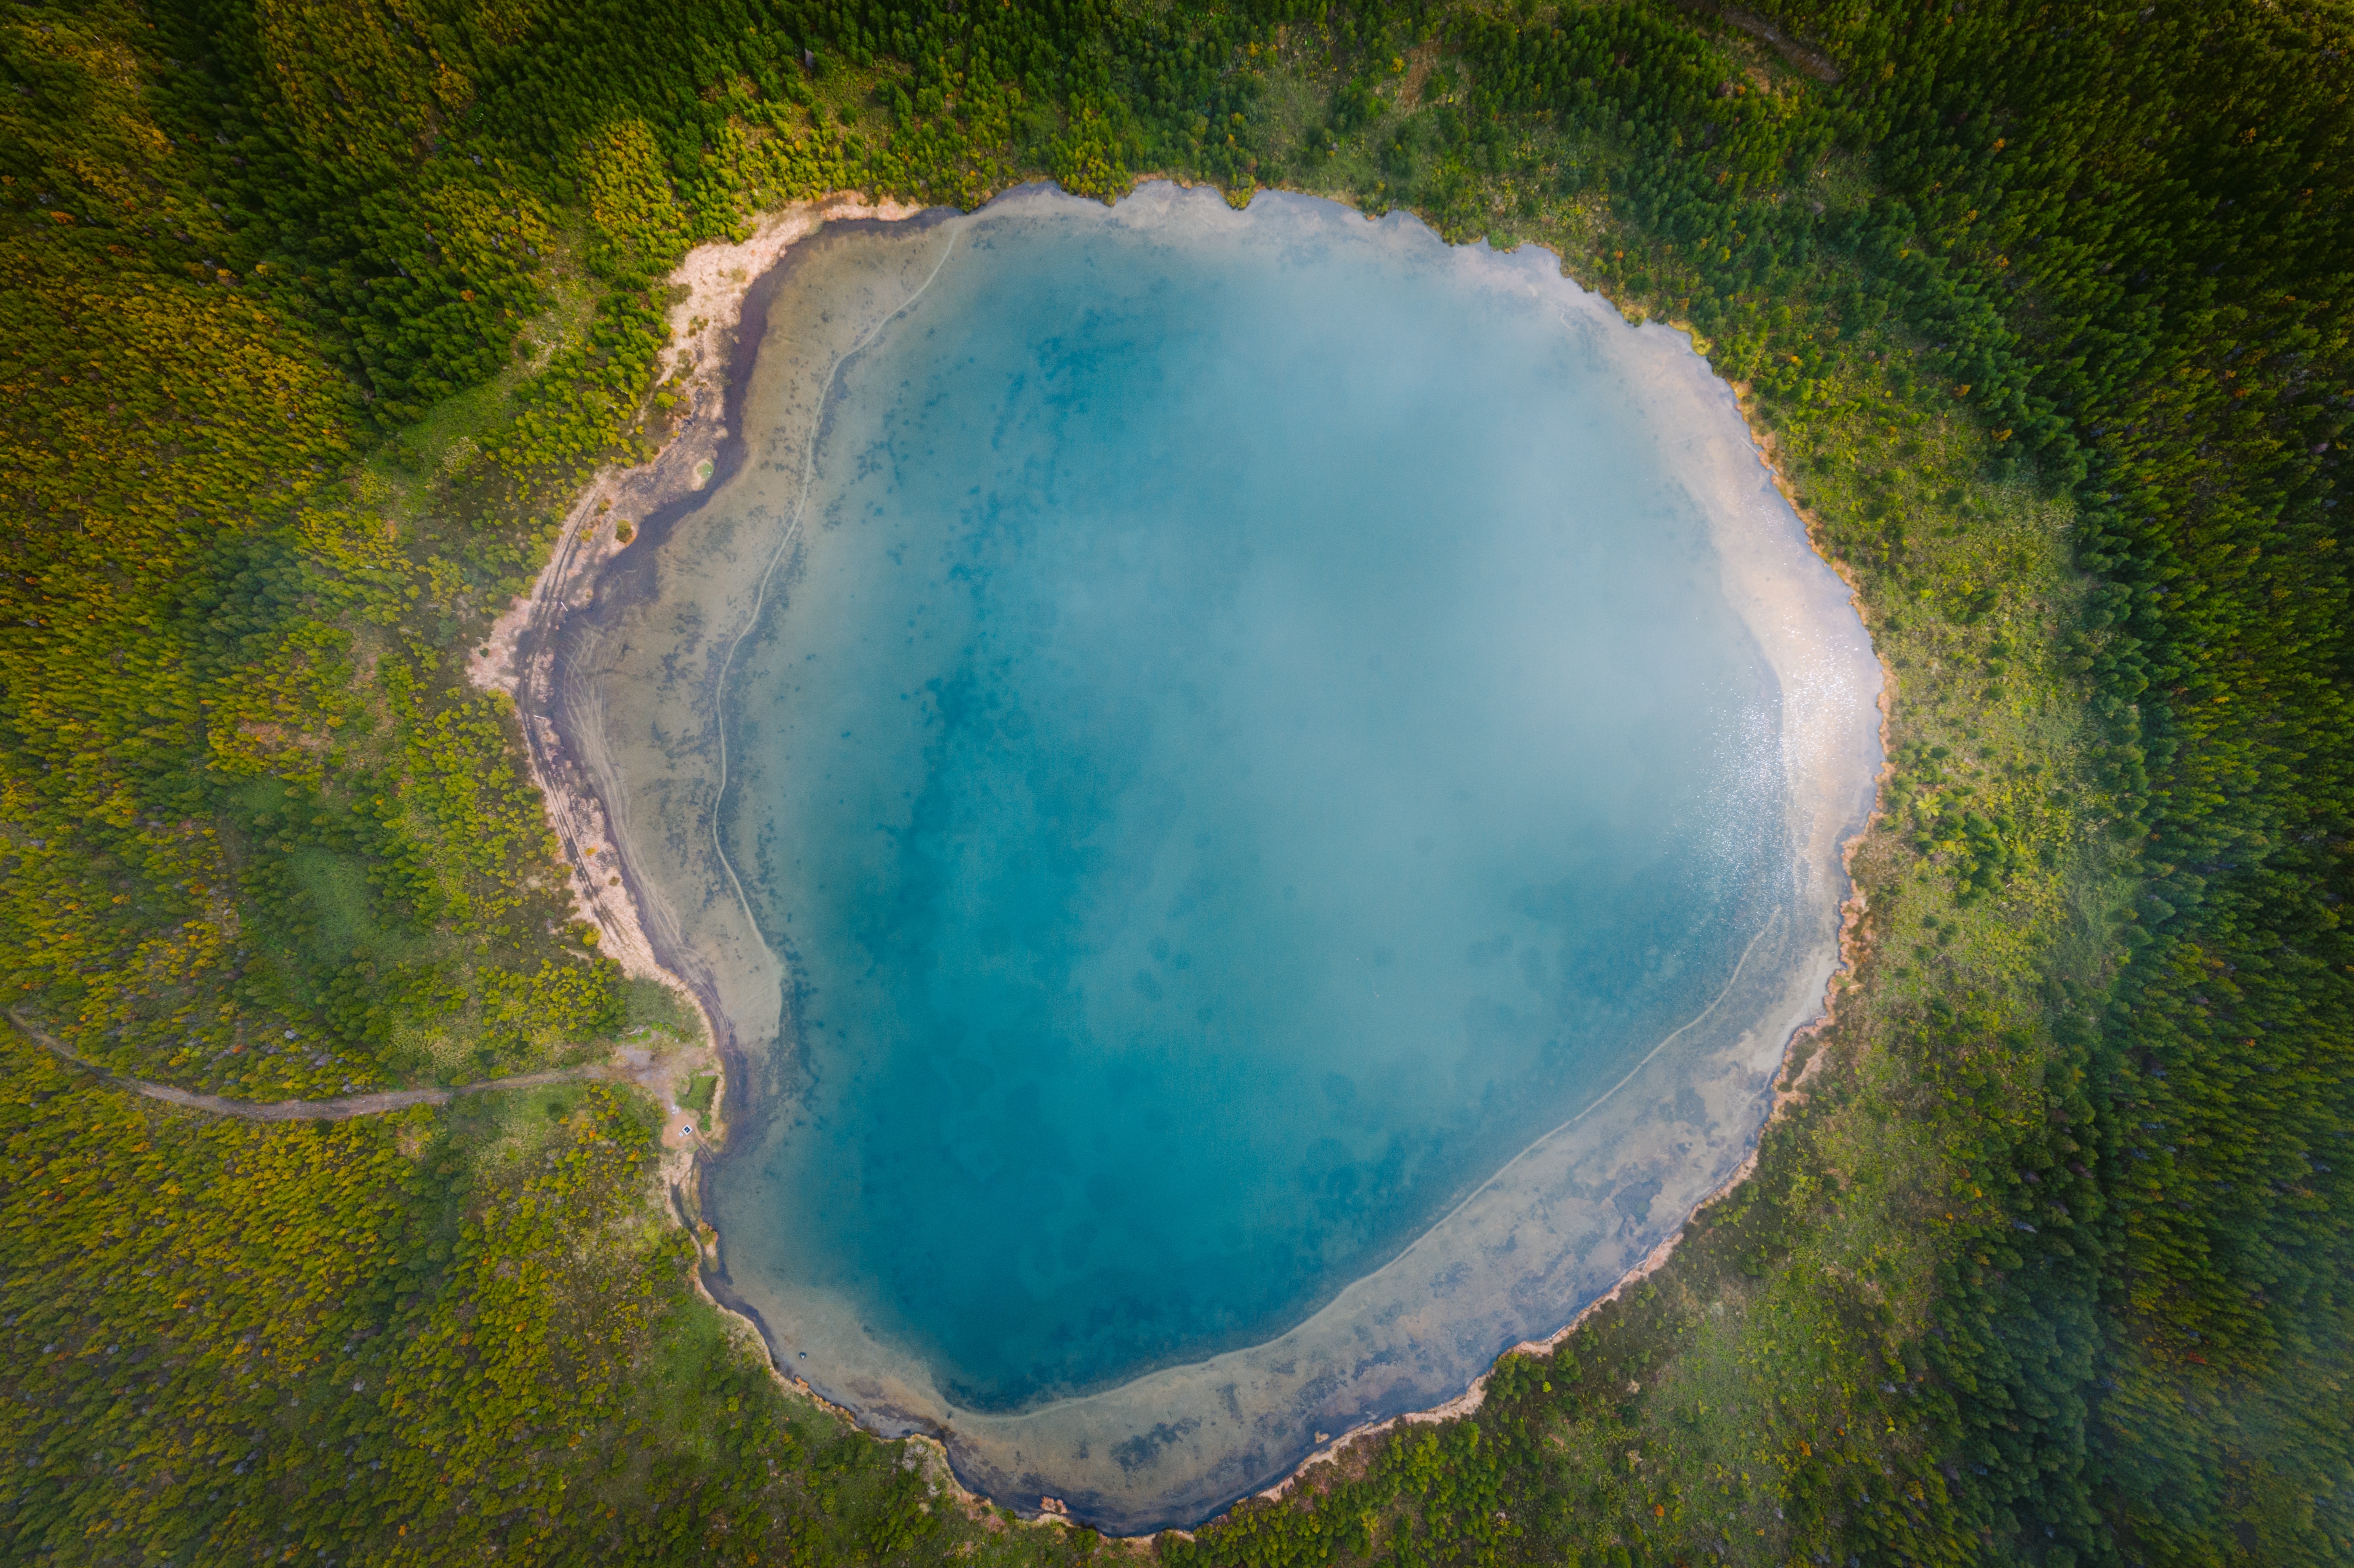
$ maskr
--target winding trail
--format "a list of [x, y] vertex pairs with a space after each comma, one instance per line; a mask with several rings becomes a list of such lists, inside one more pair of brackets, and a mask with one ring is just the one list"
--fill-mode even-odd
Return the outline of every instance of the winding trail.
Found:
[[251, 1102], [200, 1094], [120, 1075], [79, 1055], [11, 1010], [7, 1016], [25, 1034], [63, 1060], [121, 1088], [182, 1107], [260, 1122], [348, 1119], [418, 1107], [444, 1105], [460, 1097], [495, 1090], [525, 1088], [587, 1080], [635, 1081], [629, 1071], [602, 1065], [525, 1074], [450, 1088], [419, 1088], [369, 1093], [329, 1099]]

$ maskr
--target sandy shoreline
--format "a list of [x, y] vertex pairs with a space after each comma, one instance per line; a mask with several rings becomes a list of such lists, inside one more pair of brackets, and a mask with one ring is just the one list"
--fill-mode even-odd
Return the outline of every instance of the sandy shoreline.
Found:
[[[667, 389], [684, 397], [688, 411], [657, 457], [641, 467], [602, 470], [574, 503], [541, 577], [468, 654], [468, 674], [479, 687], [507, 692], [517, 701], [533, 772], [566, 854], [576, 906], [599, 930], [601, 946], [633, 977], [655, 980], [694, 1001], [705, 1022], [724, 1075], [714, 1130], [724, 1139], [724, 1108], [739, 1107], [747, 1081], [713, 980], [665, 927], [651, 890], [637, 886], [615, 849], [616, 829], [582, 748], [557, 722], [563, 620], [590, 603], [599, 571], [623, 550], [615, 524], [632, 524], [635, 543], [656, 544], [662, 533], [645, 525], [659, 514], [689, 510], [727, 476], [721, 469], [731, 403], [758, 334], [740, 331], [753, 290], [799, 241], [832, 218], [904, 220], [920, 210], [841, 196], [770, 214], [744, 244], [699, 247], [672, 277], [687, 293], [672, 310], [673, 342], [662, 357]], [[1850, 875], [1840, 914], [1839, 957], [1819, 1011], [1783, 1044], [1769, 1108], [1744, 1160], [1694, 1207], [1693, 1214], [1734, 1190], [1754, 1171], [1764, 1130], [1798, 1101], [1820, 1052], [1790, 1078], [1791, 1048], [1829, 1028], [1859, 958], [1863, 900]], [[1396, 1425], [1456, 1419], [1479, 1408], [1490, 1373], [1482, 1373], [1461, 1393], [1437, 1405], [1363, 1425], [1320, 1446], [1258, 1497], [1280, 1497], [1320, 1466]], [[663, 1161], [676, 1217], [699, 1237], [706, 1267], [717, 1268], [716, 1238], [705, 1222], [698, 1186], [709, 1165], [693, 1147]], [[1669, 1261], [1691, 1216], [1562, 1329], [1499, 1354], [1549, 1353], [1596, 1311]], [[854, 1424], [866, 1425], [855, 1413], [825, 1401], [778, 1363], [755, 1312], [721, 1284], [716, 1294], [699, 1268], [697, 1288], [757, 1340], [779, 1383]], [[1737, 388], [1735, 399], [1758, 460], [1795, 511], [1795, 496]], [[954, 1476], [937, 1440], [922, 1440], [939, 1458], [934, 1478], [973, 1509], [987, 1503]], [[1879, 700], [1883, 756], [1893, 678], [1882, 661]], [[1842, 842], [1843, 869], [1879, 813], [1876, 785], [1871, 817]], [[1075, 1523], [1067, 1509], [1013, 1505], [1044, 1522]], [[1811, 517], [1798, 512], [1811, 546], [1819, 540]]]
[[[567, 613], [590, 604], [600, 569], [632, 545], [652, 546], [648, 520], [692, 503], [718, 481], [728, 438], [727, 402], [741, 358], [752, 346], [740, 333], [748, 297], [794, 245], [836, 219], [897, 220], [923, 210], [896, 203], [872, 204], [854, 193], [839, 193], [765, 215], [746, 241], [701, 246], [689, 252], [667, 281], [682, 293], [669, 308], [670, 342], [657, 357], [658, 385], [684, 405], [668, 440], [645, 464], [601, 467], [573, 503], [546, 565], [526, 595], [515, 600], [466, 652], [466, 674], [477, 690], [503, 692], [514, 701], [532, 776], [563, 853], [575, 914], [598, 930], [599, 948], [633, 979], [655, 980], [691, 1003], [705, 1022], [708, 1065], [717, 1074], [707, 1135], [693, 1131], [672, 1094], [657, 1091], [663, 1117], [657, 1179], [670, 1197], [673, 1215], [707, 1254], [713, 1249], [698, 1202], [703, 1156], [725, 1141], [730, 1100], [741, 1092], [726, 1023], [712, 987], [676, 944], [658, 944], [646, 921], [644, 895], [619, 853], [613, 822], [588, 765], [556, 719], [562, 625]], [[729, 1309], [704, 1288], [698, 1269], [697, 1287], [725, 1313]]]
[[[557, 627], [566, 611], [586, 605], [597, 571], [616, 555], [646, 538], [645, 519], [713, 486], [727, 429], [726, 407], [745, 302], [753, 287], [795, 244], [835, 218], [901, 220], [923, 209], [896, 204], [871, 204], [854, 193], [844, 193], [769, 213], [743, 243], [704, 245], [688, 253], [668, 281], [687, 293], [670, 308], [671, 342], [657, 359], [664, 388], [684, 401], [686, 410], [658, 454], [642, 466], [600, 469], [573, 504], [549, 557], [528, 594], [513, 604], [467, 653], [467, 676], [478, 689], [506, 692], [523, 715], [534, 773], [570, 866], [572, 895], [582, 917], [599, 928], [601, 948], [633, 977], [657, 980], [692, 997], [693, 986], [661, 963], [617, 863], [603, 801], [568, 769], [552, 717]], [[633, 531], [627, 544], [618, 532], [624, 524]]]

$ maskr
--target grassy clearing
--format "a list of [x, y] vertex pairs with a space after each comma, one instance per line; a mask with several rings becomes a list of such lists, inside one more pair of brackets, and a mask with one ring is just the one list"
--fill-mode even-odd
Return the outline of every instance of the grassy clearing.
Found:
[[701, 1014], [673, 988], [654, 980], [634, 979], [627, 982], [625, 999], [627, 1010], [621, 1031], [625, 1037], [652, 1034], [690, 1043], [699, 1043], [705, 1038], [705, 1025]]

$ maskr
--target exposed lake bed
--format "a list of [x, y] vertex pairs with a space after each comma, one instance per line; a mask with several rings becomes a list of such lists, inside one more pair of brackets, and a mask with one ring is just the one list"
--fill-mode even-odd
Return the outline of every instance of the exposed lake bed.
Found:
[[1535, 251], [1450, 250], [1415, 221], [1272, 196], [1237, 215], [1213, 195], [1151, 186], [1111, 208], [1027, 190], [965, 217], [823, 233], [790, 253], [741, 394], [743, 463], [604, 579], [567, 646], [562, 722], [587, 754], [657, 950], [700, 974], [753, 1081], [709, 1191], [732, 1291], [756, 1310], [778, 1361], [884, 1430], [934, 1430], [975, 1486], [1014, 1503], [1050, 1494], [1113, 1529], [1189, 1522], [1281, 1474], [1328, 1434], [1450, 1397], [1511, 1343], [1551, 1332], [1652, 1250], [1752, 1147], [1785, 1043], [1819, 1008], [1837, 955], [1840, 845], [1863, 821], [1877, 766], [1877, 667], [1851, 608], [1757, 461], [1729, 392], [1676, 334], [1629, 327]]

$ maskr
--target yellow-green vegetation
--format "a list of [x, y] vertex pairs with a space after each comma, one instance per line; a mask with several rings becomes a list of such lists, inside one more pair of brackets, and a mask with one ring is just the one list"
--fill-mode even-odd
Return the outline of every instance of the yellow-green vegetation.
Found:
[[645, 1177], [657, 1153], [648, 1105], [605, 1086], [482, 1096], [450, 1107], [335, 1123], [261, 1126], [168, 1108], [90, 1079], [10, 1031], [0, 1121], [12, 1175], [0, 1212], [10, 1269], [1, 1292], [11, 1367], [0, 1388], [11, 1476], [10, 1553], [14, 1561], [276, 1561], [294, 1557], [437, 1564], [495, 1550], [538, 1562], [843, 1559], [934, 1533], [927, 1474], [803, 1401], [783, 1399], [753, 1350], [690, 1296], [687, 1240], [646, 1200]]
[[[506, 704], [467, 688], [462, 652], [533, 573], [590, 468], [645, 454], [667, 429], [663, 280], [686, 248], [834, 188], [967, 206], [1028, 176], [1109, 199], [1143, 172], [1414, 209], [1456, 241], [1543, 242], [1630, 314], [1679, 323], [1745, 397], [1822, 548], [1848, 572], [1893, 677], [1884, 816], [1857, 853], [1861, 962], [1746, 1183], [1695, 1220], [1673, 1261], [1543, 1356], [1507, 1359], [1476, 1416], [1392, 1434], [1160, 1554], [1173, 1563], [2338, 1563], [2354, 1556], [2348, 1361], [2354, 953], [2348, 948], [2349, 599], [2336, 492], [2349, 420], [2349, 16], [2344, 5], [2053, 10], [2015, 0], [1898, 12], [1847, 1], [1161, 5], [473, 0], [107, 0], [12, 11], [0, 37], [0, 480], [12, 504], [0, 582], [0, 1001], [111, 1071], [254, 1099], [491, 1076], [693, 1031], [661, 987], [631, 986], [578, 933]], [[859, 1437], [782, 1387], [691, 1286], [693, 1249], [655, 1187], [652, 1107], [614, 1088], [570, 1086], [325, 1127], [220, 1123], [122, 1095], [5, 1030], [5, 1541], [12, 1561], [1008, 1561], [1097, 1555], [1092, 1535], [967, 1516], [913, 1449]]]
[[706, 1132], [710, 1130], [710, 1116], [718, 1080], [716, 1075], [706, 1073], [690, 1075], [678, 1096], [678, 1105], [696, 1117], [698, 1126]]

